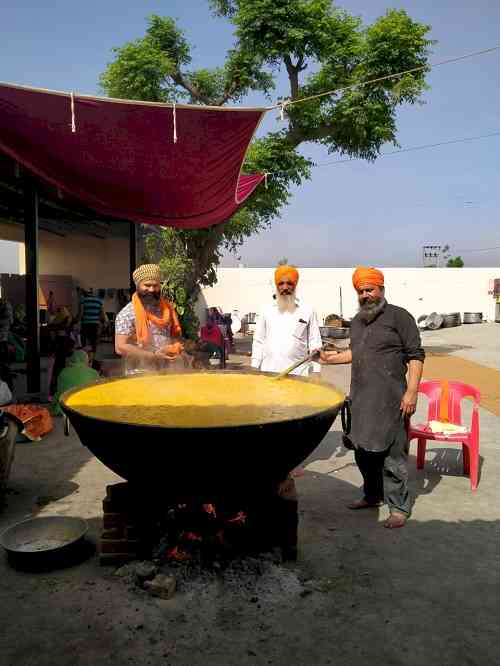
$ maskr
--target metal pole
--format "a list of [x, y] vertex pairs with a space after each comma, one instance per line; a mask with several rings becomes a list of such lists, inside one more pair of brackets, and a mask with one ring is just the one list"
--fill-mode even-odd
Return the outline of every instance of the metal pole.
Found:
[[135, 290], [135, 286], [134, 282], [132, 278], [132, 274], [137, 266], [137, 224], [133, 222], [129, 222], [129, 240], [130, 244], [129, 249], [130, 287], [131, 295]]
[[27, 393], [40, 393], [40, 340], [39, 317], [39, 236], [38, 213], [38, 195], [35, 181], [29, 175], [24, 182], [24, 230], [26, 265], [25, 286], [26, 321], [27, 327]]
[[340, 285], [339, 289], [340, 299], [340, 316], [342, 319], [343, 315], [343, 305], [342, 292], [342, 288]]

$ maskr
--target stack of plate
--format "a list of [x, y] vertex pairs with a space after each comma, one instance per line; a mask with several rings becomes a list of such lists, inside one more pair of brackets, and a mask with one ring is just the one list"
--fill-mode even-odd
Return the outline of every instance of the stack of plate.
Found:
[[435, 312], [434, 312], [429, 315], [423, 315], [418, 318], [417, 323], [420, 329], [425, 330], [438, 330], [443, 324], [443, 316]]

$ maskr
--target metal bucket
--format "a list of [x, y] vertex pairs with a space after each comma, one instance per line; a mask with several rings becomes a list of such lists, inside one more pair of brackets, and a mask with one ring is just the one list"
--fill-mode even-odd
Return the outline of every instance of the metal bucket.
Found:
[[463, 317], [463, 323], [466, 324], [473, 324], [482, 323], [483, 317], [483, 316], [482, 312], [464, 312]]

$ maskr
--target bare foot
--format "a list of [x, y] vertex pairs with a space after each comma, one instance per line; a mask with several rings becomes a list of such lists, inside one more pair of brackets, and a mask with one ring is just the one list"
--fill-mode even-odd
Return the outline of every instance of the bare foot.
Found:
[[383, 502], [379, 502], [371, 503], [363, 498], [352, 503], [347, 505], [348, 508], [352, 510], [358, 510], [372, 508], [377, 508], [382, 506]]
[[385, 528], [392, 529], [404, 527], [407, 521], [408, 517], [406, 514], [396, 511], [390, 513], [389, 518], [385, 521], [384, 526]]

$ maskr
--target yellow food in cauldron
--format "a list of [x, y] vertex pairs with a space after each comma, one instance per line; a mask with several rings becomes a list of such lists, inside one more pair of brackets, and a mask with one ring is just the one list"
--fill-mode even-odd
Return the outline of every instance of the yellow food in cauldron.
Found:
[[203, 427], [232, 426], [246, 424], [260, 424], [299, 418], [319, 412], [338, 404], [344, 398], [341, 393], [326, 385], [288, 379], [277, 379], [261, 375], [229, 374], [206, 374], [200, 373], [141, 376], [108, 382], [82, 389], [69, 396], [66, 402], [67, 406], [82, 414], [106, 420], [173, 427]]

